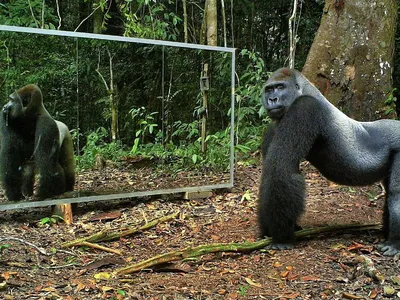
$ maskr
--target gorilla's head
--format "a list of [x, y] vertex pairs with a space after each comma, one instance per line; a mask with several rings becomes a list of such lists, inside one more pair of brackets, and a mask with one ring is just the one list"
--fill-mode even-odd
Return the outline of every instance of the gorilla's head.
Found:
[[267, 112], [268, 116], [272, 119], [280, 120], [285, 114], [296, 98], [301, 95], [301, 90], [299, 85], [296, 80], [297, 76], [297, 71], [285, 68], [281, 68], [272, 74], [264, 87], [263, 92], [263, 104]]

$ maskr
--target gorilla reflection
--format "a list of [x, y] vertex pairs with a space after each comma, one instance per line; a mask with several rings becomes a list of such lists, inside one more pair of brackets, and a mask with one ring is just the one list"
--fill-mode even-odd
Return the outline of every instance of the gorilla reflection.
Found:
[[264, 135], [263, 150], [262, 178], [259, 193], [259, 201], [258, 214], [262, 235], [272, 237], [271, 249], [292, 249], [295, 238], [296, 223], [305, 208], [305, 181], [299, 170], [300, 160], [305, 159], [315, 166], [326, 178], [339, 184], [358, 186], [370, 184], [382, 180], [387, 192], [383, 216], [384, 234], [387, 241], [380, 247], [384, 255], [394, 255], [400, 252], [400, 122], [393, 120], [380, 120], [372, 122], [358, 122], [348, 117], [333, 105], [297, 70], [282, 68], [273, 73], [265, 85], [263, 92], [263, 105], [273, 122]]
[[3, 106], [0, 119], [1, 140], [0, 161], [0, 177], [6, 196], [10, 200], [20, 200], [27, 196], [33, 195], [35, 173], [39, 173], [39, 181], [37, 195], [40, 200], [73, 190], [75, 179], [73, 145], [70, 133], [66, 125], [52, 118], [43, 105], [42, 93], [36, 85], [27, 85], [9, 96], [9, 102]]

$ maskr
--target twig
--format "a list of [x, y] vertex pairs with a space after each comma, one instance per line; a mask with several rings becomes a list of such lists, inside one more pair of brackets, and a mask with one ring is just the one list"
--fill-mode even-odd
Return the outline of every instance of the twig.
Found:
[[381, 183], [379, 183], [379, 185], [381, 189], [381, 193], [375, 197], [374, 197], [373, 201], [376, 201], [381, 198], [385, 196], [386, 195], [386, 191], [384, 185]]
[[86, 18], [81, 21], [79, 25], [75, 28], [74, 32], [76, 32], [82, 24], [94, 14], [100, 7], [100, 5], [96, 7]]
[[101, 231], [103, 232], [96, 233], [90, 236], [78, 239], [68, 242], [61, 244], [61, 247], [64, 248], [81, 245], [85, 242], [89, 242], [90, 243], [117, 240], [123, 237], [125, 237], [154, 227], [161, 223], [163, 223], [177, 218], [180, 213], [179, 211], [173, 214], [161, 217], [162, 218], [155, 219], [149, 222], [142, 226], [114, 232], [107, 232]]
[[35, 17], [34, 13], [30, 0], [28, 0], [28, 5], [29, 5], [32, 17], [35, 23], [37, 28], [39, 28], [39, 24]]
[[40, 253], [46, 256], [50, 256], [53, 254], [47, 252], [42, 248], [35, 245], [23, 239], [14, 237], [2, 237], [4, 238], [0, 238], [0, 243], [6, 241], [16, 241], [29, 246], [35, 249]]
[[59, 269], [66, 268], [74, 266], [80, 266], [75, 263], [70, 263], [65, 265], [57, 266], [51, 266], [49, 267], [43, 266], [38, 263], [38, 267], [42, 269]]
[[[227, 252], [238, 252], [245, 253], [261, 249], [270, 244], [272, 239], [267, 238], [255, 242], [233, 243], [226, 243], [202, 245], [191, 248], [189, 247], [182, 250], [175, 251], [155, 256], [146, 260], [140, 262], [123, 268], [117, 269], [114, 273], [114, 275], [120, 275], [132, 273], [166, 263], [199, 256], [210, 253]], [[367, 224], [363, 225], [357, 224], [351, 224], [349, 225], [338, 225], [322, 227], [318, 228], [306, 229], [296, 232], [297, 239], [304, 239], [304, 238], [320, 234], [346, 230], [374, 230], [382, 228], [380, 224]]]
[[62, 19], [60, 13], [60, 9], [58, 0], [56, 0], [57, 13], [59, 21], [58, 28], [57, 26], [57, 30], [59, 30], [62, 24]]
[[80, 243], [81, 246], [85, 246], [93, 248], [107, 252], [113, 253], [118, 255], [122, 255], [122, 252], [117, 250], [106, 247], [96, 244], [84, 241]]

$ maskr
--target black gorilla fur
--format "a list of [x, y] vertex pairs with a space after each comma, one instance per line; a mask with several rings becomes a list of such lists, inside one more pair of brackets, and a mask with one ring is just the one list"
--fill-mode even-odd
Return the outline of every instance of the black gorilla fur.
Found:
[[39, 181], [37, 195], [38, 199], [45, 199], [73, 189], [75, 181], [73, 146], [71, 135], [66, 125], [52, 118], [43, 105], [42, 91], [35, 85], [27, 85], [9, 96], [9, 101], [2, 109], [0, 125], [1, 135], [0, 166], [0, 178], [8, 200], [20, 200], [27, 196], [33, 195], [35, 172], [39, 173]]
[[386, 241], [380, 248], [386, 256], [400, 253], [400, 122], [393, 120], [380, 120], [372, 122], [359, 122], [349, 118], [327, 100], [299, 71], [283, 68], [274, 72], [265, 85], [263, 92], [263, 104], [273, 123], [264, 135], [262, 175], [259, 196], [259, 222], [263, 236], [272, 236], [271, 249], [287, 249], [293, 247], [296, 224], [305, 207], [305, 181], [299, 170], [299, 164], [302, 159], [306, 159], [317, 168], [328, 179], [340, 184], [362, 186], [382, 180], [386, 190], [386, 198], [383, 222]]

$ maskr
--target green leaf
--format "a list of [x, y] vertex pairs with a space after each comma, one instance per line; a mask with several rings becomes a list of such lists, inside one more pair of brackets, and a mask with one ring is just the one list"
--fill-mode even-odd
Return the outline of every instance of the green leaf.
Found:
[[134, 154], [137, 152], [140, 140], [141, 139], [137, 138], [134, 140], [134, 144], [132, 148], [131, 153]]

